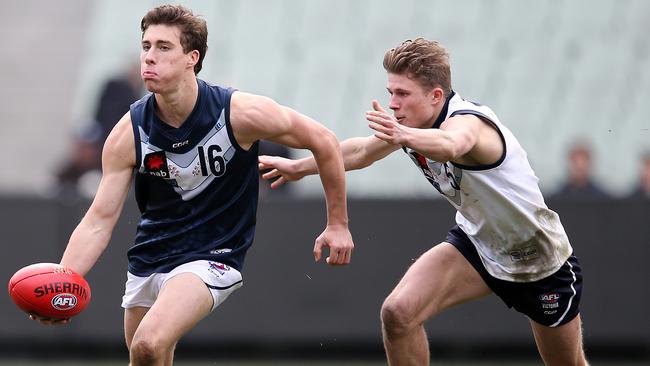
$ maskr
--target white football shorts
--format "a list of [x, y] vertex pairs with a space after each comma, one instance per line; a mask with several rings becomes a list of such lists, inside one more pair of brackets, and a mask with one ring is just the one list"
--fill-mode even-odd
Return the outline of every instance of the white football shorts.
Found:
[[125, 286], [125, 292], [121, 305], [124, 309], [135, 307], [152, 307], [158, 295], [160, 290], [166, 281], [179, 274], [184, 273], [193, 273], [200, 277], [211, 292], [213, 299], [213, 305], [211, 310], [213, 310], [224, 301], [230, 294], [243, 285], [242, 274], [234, 268], [218, 262], [203, 260], [192, 261], [179, 266], [167, 273], [154, 273], [146, 277], [139, 277], [127, 272], [127, 280]]

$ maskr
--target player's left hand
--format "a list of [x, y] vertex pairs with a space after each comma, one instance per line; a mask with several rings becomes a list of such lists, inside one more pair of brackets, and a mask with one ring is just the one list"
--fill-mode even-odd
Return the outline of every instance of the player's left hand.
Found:
[[346, 265], [350, 263], [352, 253], [354, 246], [351, 234], [347, 226], [348, 225], [328, 225], [320, 236], [316, 240], [313, 252], [315, 261], [320, 261], [322, 254], [324, 248], [329, 248], [329, 255], [326, 259], [326, 263], [333, 266], [340, 265]]
[[44, 325], [62, 325], [66, 324], [70, 322], [70, 319], [64, 319], [46, 318], [30, 312], [29, 317], [32, 320], [37, 321]]
[[408, 131], [408, 127], [402, 125], [375, 100], [372, 101], [373, 109], [374, 110], [366, 112], [366, 119], [370, 122], [369, 127], [375, 131], [375, 137], [392, 144], [404, 145], [406, 139], [406, 135]]
[[260, 171], [270, 170], [262, 175], [262, 178], [271, 182], [271, 188], [274, 189], [288, 182], [300, 180], [304, 177], [304, 173], [299, 172], [295, 165], [296, 161], [294, 160], [276, 156], [268, 156], [262, 155], [258, 157], [258, 167]]

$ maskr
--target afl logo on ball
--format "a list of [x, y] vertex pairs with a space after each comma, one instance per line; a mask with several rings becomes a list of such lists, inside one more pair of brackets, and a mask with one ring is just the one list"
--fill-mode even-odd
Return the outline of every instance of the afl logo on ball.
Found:
[[54, 308], [58, 310], [68, 310], [74, 308], [77, 304], [77, 299], [73, 294], [65, 293], [56, 295], [56, 296], [52, 298], [51, 303]]

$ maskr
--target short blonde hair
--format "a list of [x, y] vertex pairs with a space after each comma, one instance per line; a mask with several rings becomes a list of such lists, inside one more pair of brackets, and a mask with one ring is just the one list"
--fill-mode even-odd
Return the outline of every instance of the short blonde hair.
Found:
[[448, 52], [444, 47], [436, 41], [432, 41], [422, 38], [418, 38], [414, 40], [407, 40], [403, 42], [398, 46], [387, 51], [384, 57], [383, 65], [387, 72], [397, 74], [404, 74], [415, 79], [421, 86], [429, 90], [439, 86], [443, 90], [446, 97], [451, 93], [451, 72]]

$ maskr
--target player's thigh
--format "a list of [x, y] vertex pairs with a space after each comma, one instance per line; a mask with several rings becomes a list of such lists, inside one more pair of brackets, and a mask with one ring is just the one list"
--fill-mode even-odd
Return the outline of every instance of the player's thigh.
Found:
[[436, 314], [452, 306], [488, 295], [492, 292], [477, 272], [459, 251], [451, 244], [444, 242], [427, 251], [411, 266], [387, 299], [384, 305], [389, 306], [396, 304], [403, 310], [408, 312], [418, 320], [423, 321]]
[[148, 342], [162, 346], [171, 347], [188, 331], [202, 319], [210, 313], [213, 305], [213, 298], [207, 286], [199, 276], [193, 273], [185, 272], [174, 276], [165, 282], [154, 304], [142, 319], [134, 334], [134, 338], [146, 338]]
[[575, 318], [563, 325], [555, 327], [550, 327], [542, 325], [532, 320], [530, 322], [538, 349], [542, 357], [546, 364], [581, 365], [584, 361], [584, 354], [582, 346], [582, 327], [580, 314], [575, 317]]
[[148, 307], [133, 307], [125, 309], [124, 314], [124, 327], [126, 345], [129, 350], [136, 330], [149, 309]]

